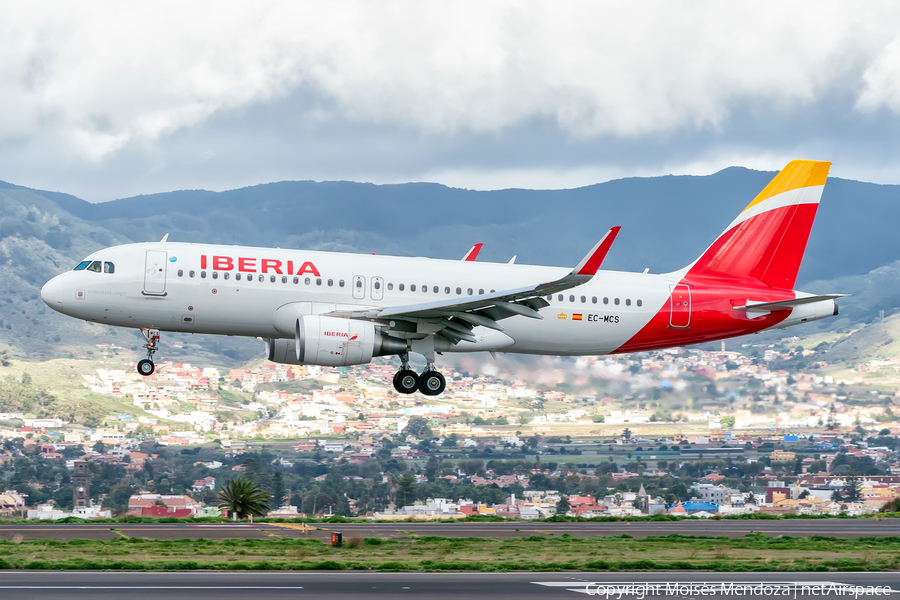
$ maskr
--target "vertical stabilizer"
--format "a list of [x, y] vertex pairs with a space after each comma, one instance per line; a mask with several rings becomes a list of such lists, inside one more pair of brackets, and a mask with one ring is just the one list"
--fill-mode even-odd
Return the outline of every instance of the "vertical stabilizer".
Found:
[[805, 160], [796, 160], [789, 163], [744, 210], [689, 269], [689, 274], [746, 278], [754, 279], [772, 287], [793, 289], [831, 163]]

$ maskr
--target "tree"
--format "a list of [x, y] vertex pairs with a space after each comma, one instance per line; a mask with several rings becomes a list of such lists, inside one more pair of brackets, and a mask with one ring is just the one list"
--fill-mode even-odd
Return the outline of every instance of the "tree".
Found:
[[571, 510], [571, 506], [568, 501], [566, 496], [562, 496], [558, 503], [556, 505], [556, 514], [561, 515], [565, 515]]
[[285, 499], [285, 488], [283, 475], [281, 471], [276, 471], [273, 477], [272, 484], [273, 493], [272, 494], [272, 498], [276, 505], [277, 506], [282, 506]]
[[848, 475], [845, 480], [843, 492], [844, 498], [849, 502], [858, 502], [862, 500], [861, 486], [862, 488], [859, 478], [855, 475]]
[[217, 506], [230, 511], [238, 519], [243, 519], [249, 515], [264, 515], [268, 510], [267, 502], [271, 494], [260, 489], [257, 485], [246, 479], [236, 478], [228, 482], [218, 494], [217, 499]]
[[606, 418], [602, 415], [593, 415], [591, 418], [594, 423], [604, 423]]
[[428, 420], [423, 417], [419, 416], [414, 416], [409, 421], [406, 427], [402, 430], [401, 434], [405, 436], [411, 435], [418, 438], [428, 439], [434, 437], [433, 433], [428, 424]]
[[723, 416], [720, 420], [720, 425], [723, 427], [734, 427], [735, 423], [735, 417], [731, 415], [726, 415], [728, 416]]
[[438, 455], [433, 454], [430, 457], [424, 469], [424, 473], [429, 482], [433, 483], [440, 474], [441, 462]]
[[748, 495], [746, 502], [750, 504], [757, 504], [757, 500], [754, 493], [751, 491]]
[[411, 473], [407, 472], [401, 476], [397, 482], [396, 497], [396, 506], [401, 507], [410, 504], [414, 501], [417, 489], [415, 478]]
[[623, 432], [622, 435], [623, 439], [628, 440], [630, 440], [632, 436], [632, 433], [630, 429], [626, 428]]
[[105, 452], [105, 444], [100, 440], [99, 440], [93, 445], [92, 449], [96, 452], [100, 454], [104, 454]]

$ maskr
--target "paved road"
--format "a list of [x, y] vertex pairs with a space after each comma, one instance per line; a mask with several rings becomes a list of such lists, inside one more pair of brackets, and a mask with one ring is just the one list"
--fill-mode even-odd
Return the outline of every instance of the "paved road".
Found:
[[[841, 584], [856, 586], [889, 586], [893, 589], [900, 588], [900, 573], [764, 573], [742, 574], [677, 572], [657, 573], [383, 573], [353, 572], [226, 572], [154, 573], [132, 572], [0, 572], [0, 598], [55, 600], [119, 599], [126, 597], [130, 600], [154, 599], [229, 600], [300, 598], [357, 599], [361, 597], [429, 599], [489, 598], [493, 600], [531, 598], [580, 598], [607, 585], [648, 584], [659, 585], [657, 593], [646, 594], [643, 598], [746, 598], [750, 600], [771, 596], [776, 584], [797, 586], [797, 595], [789, 594], [793, 598], [821, 598], [822, 594], [804, 594], [803, 586]], [[685, 589], [684, 585], [706, 583], [714, 593], [731, 583], [752, 586], [743, 594], [703, 594]], [[886, 595], [859, 595], [855, 598], [897, 598], [897, 592]], [[769, 594], [751, 592], [764, 583], [769, 586]], [[625, 593], [619, 600], [641, 599], [641, 595]], [[853, 595], [831, 593], [831, 597], [854, 598]]]
[[[536, 523], [518, 522], [496, 523], [379, 523], [317, 524], [318, 529], [307, 535], [324, 540], [328, 539], [332, 531], [341, 531], [345, 538], [356, 536], [390, 538], [405, 537], [411, 534], [453, 537], [479, 537], [502, 538], [537, 535], [549, 537], [566, 533], [578, 537], [630, 534], [636, 538], [674, 534], [741, 537], [753, 532], [761, 532], [769, 536], [788, 535], [798, 537], [816, 535], [851, 537], [900, 535], [900, 519], [817, 519], [813, 520], [756, 520], [734, 521], [697, 520], [668, 522], [596, 523]], [[12, 524], [0, 525], [0, 539], [10, 540], [21, 535], [23, 540], [48, 539], [67, 541], [74, 539], [113, 539], [120, 533], [125, 536], [158, 539], [212, 539], [247, 538], [266, 539], [275, 536], [301, 537], [306, 535], [297, 524], [166, 524]]]

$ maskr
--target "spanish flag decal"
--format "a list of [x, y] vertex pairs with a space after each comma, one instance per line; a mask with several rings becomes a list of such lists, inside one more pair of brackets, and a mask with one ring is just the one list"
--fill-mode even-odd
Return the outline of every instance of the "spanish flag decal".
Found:
[[582, 319], [582, 314], [578, 313], [574, 313], [572, 316], [572, 320], [577, 321], [581, 321]]

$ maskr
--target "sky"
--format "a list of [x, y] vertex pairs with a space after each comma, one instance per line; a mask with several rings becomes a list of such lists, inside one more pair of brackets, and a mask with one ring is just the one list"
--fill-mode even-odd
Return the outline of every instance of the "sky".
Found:
[[577, 187], [621, 177], [712, 173], [732, 165], [776, 171], [794, 157], [833, 161], [832, 175], [879, 183], [900, 183], [900, 8], [898, 2], [751, 2], [455, 1], [208, 2], [5, 2], [0, 8], [0, 180], [31, 187], [71, 193], [93, 202], [176, 189], [222, 190], [280, 180], [347, 180], [383, 183], [426, 181], [473, 189]]

